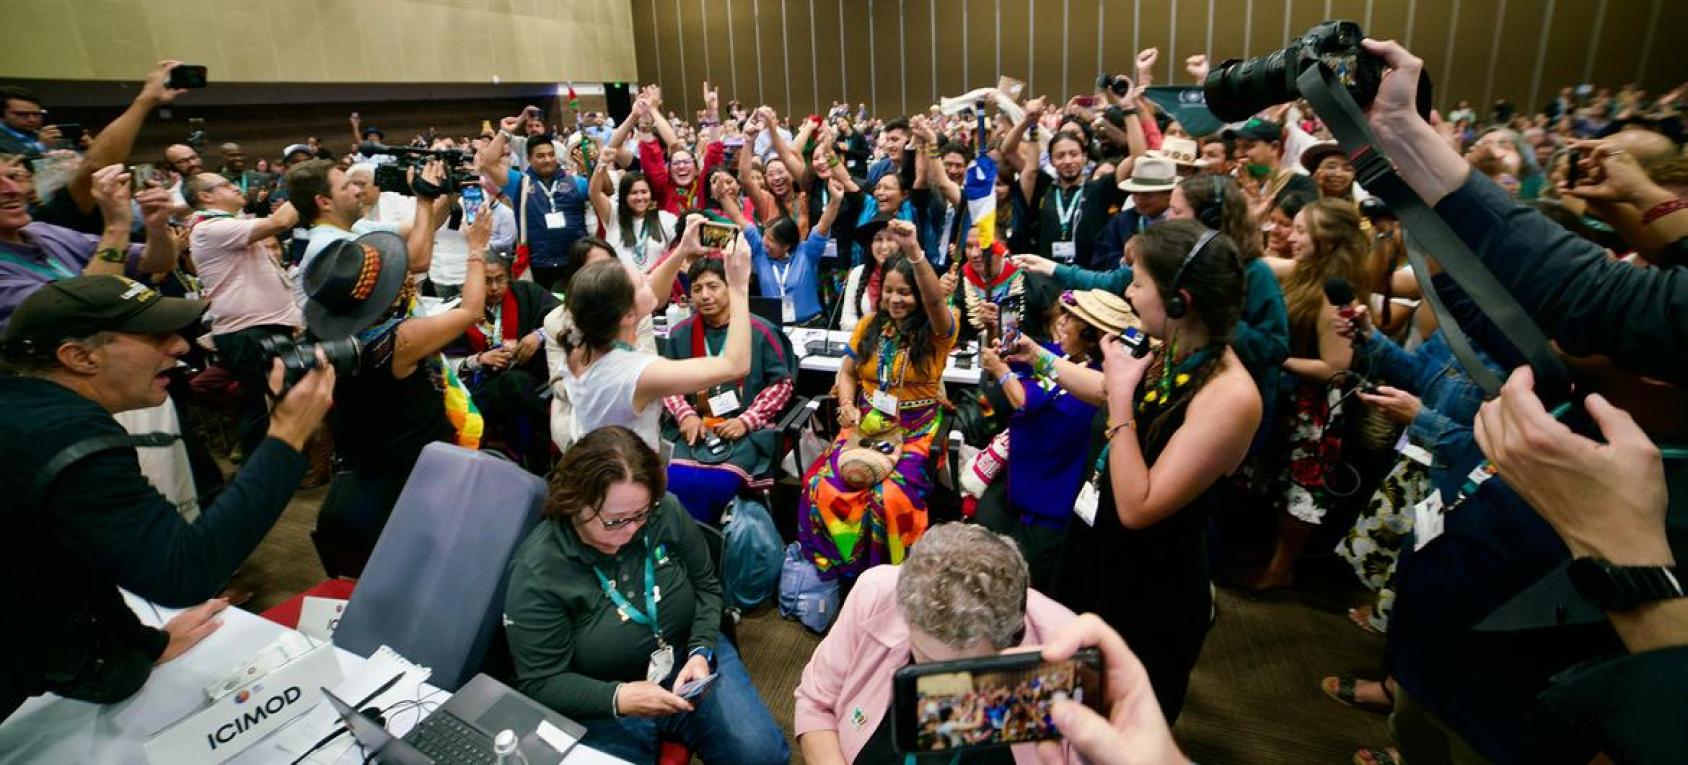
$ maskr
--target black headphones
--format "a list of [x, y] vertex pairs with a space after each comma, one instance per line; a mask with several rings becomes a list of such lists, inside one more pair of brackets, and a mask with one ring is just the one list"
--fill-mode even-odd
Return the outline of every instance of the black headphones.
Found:
[[1187, 269], [1204, 248], [1220, 233], [1216, 230], [1208, 229], [1200, 237], [1181, 262], [1167, 290], [1168, 296], [1165, 301], [1165, 312], [1169, 319], [1182, 319], [1188, 312], [1189, 306], [1180, 290]]
[[1210, 175], [1210, 192], [1213, 198], [1211, 203], [1197, 212], [1197, 219], [1211, 229], [1218, 230], [1222, 228], [1223, 223], [1225, 199], [1222, 177], [1218, 175]]

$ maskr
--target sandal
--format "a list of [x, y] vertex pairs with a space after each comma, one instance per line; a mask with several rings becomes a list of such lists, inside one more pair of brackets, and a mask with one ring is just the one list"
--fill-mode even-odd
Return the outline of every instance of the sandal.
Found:
[[1380, 749], [1364, 748], [1357, 750], [1352, 759], [1353, 765], [1404, 765], [1404, 761], [1393, 747]]
[[1332, 699], [1346, 706], [1379, 713], [1387, 713], [1393, 710], [1393, 696], [1386, 683], [1379, 683], [1384, 695], [1390, 703], [1383, 703], [1362, 701], [1357, 698], [1356, 689], [1359, 679], [1352, 675], [1326, 676], [1320, 682], [1320, 689]]
[[1373, 634], [1384, 634], [1372, 624], [1373, 606], [1366, 605], [1348, 609], [1347, 614], [1351, 622], [1364, 631]]

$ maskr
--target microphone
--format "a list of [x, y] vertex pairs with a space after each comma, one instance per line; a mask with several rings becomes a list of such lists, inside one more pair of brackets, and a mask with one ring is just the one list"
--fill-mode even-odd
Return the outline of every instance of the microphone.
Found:
[[[1330, 304], [1338, 308], [1338, 314], [1344, 319], [1351, 322], [1355, 319], [1357, 312], [1354, 305], [1356, 298], [1355, 292], [1350, 282], [1342, 276], [1331, 276], [1324, 285], [1324, 293]], [[1357, 347], [1365, 342], [1365, 338], [1356, 326], [1351, 342]]]

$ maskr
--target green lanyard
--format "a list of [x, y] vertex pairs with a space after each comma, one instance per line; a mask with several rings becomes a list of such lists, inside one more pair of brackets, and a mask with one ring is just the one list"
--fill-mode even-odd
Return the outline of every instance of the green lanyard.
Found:
[[0, 260], [11, 263], [34, 272], [39, 275], [46, 277], [49, 281], [71, 278], [77, 274], [43, 252], [43, 263], [36, 263], [25, 259], [9, 252], [0, 252]]
[[650, 627], [660, 647], [664, 641], [658, 618], [658, 608], [657, 603], [660, 597], [660, 589], [655, 585], [654, 570], [654, 562], [655, 554], [647, 540], [647, 554], [644, 567], [644, 588], [646, 608], [642, 611], [631, 603], [606, 576], [596, 564], [591, 567], [606, 595], [617, 608], [618, 613], [624, 621], [631, 620], [638, 624]]

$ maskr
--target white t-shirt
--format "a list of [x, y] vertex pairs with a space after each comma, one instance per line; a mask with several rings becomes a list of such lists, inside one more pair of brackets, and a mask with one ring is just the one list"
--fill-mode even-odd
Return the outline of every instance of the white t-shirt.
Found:
[[577, 438], [600, 427], [619, 425], [631, 429], [654, 450], [660, 451], [659, 417], [662, 408], [659, 402], [649, 401], [642, 412], [634, 410], [634, 398], [639, 377], [648, 366], [662, 358], [654, 354], [616, 348], [596, 360], [578, 378], [569, 371], [566, 358], [560, 361], [559, 373], [566, 388], [574, 413], [574, 433]]
[[311, 261], [332, 242], [343, 240], [354, 239], [361, 235], [377, 231], [387, 231], [398, 234], [398, 226], [394, 224], [379, 223], [368, 219], [360, 219], [354, 223], [350, 231], [325, 223], [318, 223], [310, 229], [308, 242], [299, 265], [292, 274], [292, 289], [296, 303], [302, 308], [307, 300], [304, 283], [304, 275]]
[[[624, 243], [619, 223], [619, 203], [614, 203], [610, 218], [604, 221], [605, 240], [609, 242], [622, 262], [633, 266], [644, 273], [661, 257], [673, 235], [678, 216], [664, 210], [658, 210], [657, 221], [635, 220], [635, 242], [632, 246]], [[651, 225], [659, 226], [663, 237], [661, 241], [649, 238], [645, 228]]]

